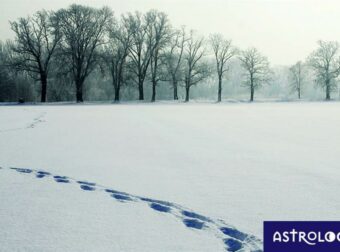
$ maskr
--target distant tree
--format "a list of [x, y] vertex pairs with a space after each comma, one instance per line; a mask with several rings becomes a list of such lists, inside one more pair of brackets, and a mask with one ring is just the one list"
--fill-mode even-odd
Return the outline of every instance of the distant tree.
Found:
[[129, 46], [129, 57], [131, 61], [131, 64], [129, 64], [129, 69], [132, 74], [137, 78], [132, 80], [137, 83], [139, 94], [139, 100], [144, 100], [144, 83], [147, 73], [148, 68], [150, 63], [152, 53], [150, 48], [147, 42], [147, 25], [144, 18], [143, 14], [139, 12], [129, 13], [124, 17], [124, 23], [126, 26], [128, 31], [132, 36], [132, 43], [130, 48]]
[[[14, 58], [13, 54], [15, 54], [12, 49], [13, 47], [13, 41], [8, 40], [4, 43], [0, 41], [0, 102], [10, 102], [22, 100], [23, 101], [36, 101], [37, 99], [36, 87], [34, 82], [32, 82], [32, 78], [28, 75], [28, 72], [24, 71], [17, 71], [11, 64], [13, 58]], [[40, 99], [40, 92], [39, 97]]]
[[291, 84], [290, 82], [290, 87], [292, 91], [293, 92], [297, 92], [298, 98], [299, 99], [301, 99], [301, 95], [305, 77], [304, 68], [303, 62], [299, 61], [298, 62], [289, 68], [290, 74]]
[[129, 13], [124, 17], [124, 23], [132, 36], [132, 44], [129, 50], [129, 57], [131, 61], [130, 68], [130, 72], [135, 76], [134, 81], [137, 84], [139, 93], [139, 100], [144, 100], [144, 85], [151, 62], [153, 65], [151, 71], [151, 79], [153, 87], [153, 97], [155, 97], [156, 87], [158, 80], [158, 69], [160, 50], [164, 43], [165, 39], [168, 35], [169, 20], [165, 13], [154, 10], [151, 10], [143, 15], [141, 12]]
[[6, 43], [1, 42], [0, 40], [0, 102], [3, 102], [11, 100], [13, 91], [15, 87], [9, 72], [8, 66], [6, 64], [6, 60], [8, 56], [8, 51], [6, 47]]
[[170, 22], [166, 14], [162, 12], [153, 11], [149, 11], [146, 15], [147, 21], [149, 25], [148, 29], [148, 33], [149, 47], [153, 48], [151, 58], [150, 66], [152, 89], [152, 95], [151, 102], [154, 102], [156, 99], [156, 88], [158, 83], [161, 79], [160, 66], [163, 62], [163, 56], [164, 50], [169, 43], [171, 36]]
[[11, 28], [15, 33], [15, 40], [11, 49], [15, 52], [9, 63], [17, 70], [27, 72], [32, 78], [41, 82], [41, 102], [46, 102], [47, 86], [48, 76], [50, 63], [53, 55], [61, 38], [61, 34], [59, 28], [59, 24], [57, 19], [51, 17], [55, 14], [45, 11], [39, 11], [31, 17], [25, 18], [21, 18], [17, 21], [11, 22]]
[[241, 54], [239, 58], [241, 62], [241, 65], [244, 69], [246, 71], [244, 85], [250, 89], [250, 102], [254, 101], [255, 90], [259, 89], [262, 85], [270, 80], [270, 76], [271, 72], [269, 67], [269, 63], [268, 59], [260, 54], [256, 48], [251, 48], [241, 52]]
[[99, 9], [73, 4], [67, 9], [62, 9], [57, 12], [57, 15], [60, 21], [60, 29], [63, 35], [62, 44], [62, 52], [65, 60], [65, 64], [69, 65], [76, 88], [76, 98], [77, 102], [83, 102], [83, 87], [86, 79], [95, 68], [100, 58], [98, 51], [98, 48], [105, 43], [106, 29], [112, 20], [113, 14], [111, 10], [106, 7]]
[[187, 41], [184, 27], [180, 30], [175, 30], [172, 34], [169, 45], [166, 52], [164, 54], [164, 64], [166, 70], [162, 80], [170, 81], [173, 89], [173, 94], [174, 100], [178, 100], [178, 84], [183, 78], [183, 54], [185, 47], [186, 41]]
[[124, 75], [126, 71], [127, 63], [127, 59], [129, 52], [130, 47], [132, 43], [132, 35], [124, 24], [120, 23], [112, 22], [109, 28], [109, 39], [107, 44], [105, 47], [104, 56], [105, 62], [106, 62], [110, 72], [115, 93], [114, 101], [117, 102], [120, 100], [120, 92], [124, 79]]
[[185, 82], [184, 80], [186, 94], [185, 101], [188, 102], [190, 98], [190, 88], [198, 83], [204, 79], [209, 76], [209, 69], [207, 65], [202, 62], [202, 58], [205, 54], [204, 41], [204, 37], [196, 37], [193, 31], [191, 31], [186, 43], [185, 50], [184, 58], [185, 64], [185, 69], [184, 74]]
[[236, 55], [237, 51], [231, 44], [231, 40], [227, 40], [223, 38], [220, 34], [215, 34], [210, 37], [211, 48], [212, 47], [214, 54], [216, 62], [216, 66], [218, 78], [218, 102], [221, 102], [222, 86], [222, 81], [224, 73], [228, 71], [227, 63], [232, 57]]
[[326, 100], [331, 100], [331, 92], [336, 88], [336, 84], [335, 79], [339, 76], [340, 72], [339, 46], [338, 42], [332, 42], [318, 41], [319, 47], [310, 55], [308, 59], [308, 63], [314, 71], [316, 76], [316, 83], [321, 86], [325, 90], [326, 94]]

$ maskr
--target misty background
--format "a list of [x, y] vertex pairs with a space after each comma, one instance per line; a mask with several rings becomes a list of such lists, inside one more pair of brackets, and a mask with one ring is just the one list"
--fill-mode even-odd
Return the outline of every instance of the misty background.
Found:
[[[274, 75], [270, 82], [257, 92], [256, 96], [260, 98], [291, 99], [297, 96], [290, 88], [289, 68], [298, 61], [304, 61], [317, 47], [317, 40], [334, 41], [340, 40], [340, 15], [340, 2], [331, 0], [213, 0], [209, 1], [199, 0], [113, 0], [108, 2], [103, 0], [93, 1], [74, 1], [62, 0], [53, 2], [40, 0], [27, 1], [23, 0], [15, 1], [3, 0], [1, 4], [0, 13], [0, 40], [14, 39], [15, 35], [9, 26], [9, 21], [15, 21], [21, 17], [26, 17], [42, 9], [55, 10], [66, 8], [73, 3], [99, 8], [107, 6], [113, 10], [115, 18], [128, 12], [140, 11], [144, 13], [152, 9], [165, 12], [174, 27], [185, 26], [196, 31], [207, 38], [213, 33], [220, 33], [227, 39], [231, 39], [233, 44], [241, 49], [254, 47], [267, 57]], [[229, 64], [229, 70], [224, 76], [222, 99], [248, 99], [249, 91], [241, 85], [243, 73], [240, 63], [235, 58]], [[111, 81], [109, 76], [97, 77], [101, 74], [97, 71], [87, 78], [84, 89], [84, 96], [86, 100], [112, 100], [114, 95]], [[212, 73], [209, 77], [193, 88], [191, 94], [194, 99], [215, 99], [217, 90], [216, 74]], [[15, 97], [25, 96], [26, 100], [38, 100], [39, 92], [39, 83], [35, 82], [24, 76], [19, 76], [22, 83]], [[303, 96], [309, 99], [324, 99], [324, 92], [321, 88], [317, 88], [310, 74], [305, 80]], [[157, 88], [157, 99], [172, 99], [171, 87], [166, 83], [161, 83]], [[73, 94], [65, 92], [62, 96], [53, 94], [54, 90], [53, 79], [49, 91], [49, 101], [73, 100]], [[137, 98], [137, 89], [131, 85], [121, 89], [122, 100], [128, 100]], [[151, 94], [151, 84], [146, 80], [145, 89], [145, 99], [149, 101]], [[332, 96], [335, 100], [340, 97], [339, 89], [335, 89]], [[180, 87], [179, 98], [184, 99], [184, 90]], [[212, 52], [209, 57], [212, 65], [214, 64]], [[58, 88], [69, 83], [58, 83]]]

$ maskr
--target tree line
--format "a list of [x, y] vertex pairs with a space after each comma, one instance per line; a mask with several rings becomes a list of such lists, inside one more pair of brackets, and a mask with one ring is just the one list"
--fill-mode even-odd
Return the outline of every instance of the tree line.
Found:
[[[145, 13], [137, 12], [124, 14], [117, 18], [109, 7], [97, 8], [73, 4], [67, 8], [51, 11], [41, 10], [31, 16], [10, 22], [11, 28], [15, 35], [14, 39], [0, 43], [0, 101], [7, 101], [22, 97], [33, 91], [36, 82], [40, 84], [38, 89], [41, 103], [48, 101], [48, 91], [51, 87], [50, 82], [54, 83], [50, 94], [61, 99], [71, 99], [70, 95], [78, 102], [84, 102], [84, 84], [93, 75], [98, 83], [105, 79], [110, 79], [114, 93], [114, 101], [118, 102], [121, 98], [121, 91], [124, 86], [138, 90], [138, 100], [145, 100], [145, 83], [151, 83], [151, 102], [155, 101], [160, 83], [166, 83], [171, 87], [173, 100], [179, 100], [178, 91], [180, 87], [184, 89], [186, 102], [190, 100], [190, 92], [191, 88], [212, 78], [217, 81], [217, 102], [222, 101], [223, 82], [232, 65], [238, 64], [241, 69], [240, 84], [249, 91], [250, 101], [254, 100], [256, 90], [273, 82], [275, 75], [268, 59], [255, 48], [240, 50], [228, 39], [219, 34], [213, 34], [206, 38], [194, 31], [184, 27], [177, 28], [172, 25], [166, 13], [155, 10], [151, 10]], [[289, 89], [301, 99], [309, 74], [313, 79], [324, 91], [326, 100], [330, 100], [332, 92], [337, 88], [340, 69], [339, 44], [334, 41], [318, 41], [318, 47], [304, 62], [299, 61], [288, 69]], [[23, 93], [13, 93], [19, 84]], [[72, 90], [64, 87], [72, 83]]]

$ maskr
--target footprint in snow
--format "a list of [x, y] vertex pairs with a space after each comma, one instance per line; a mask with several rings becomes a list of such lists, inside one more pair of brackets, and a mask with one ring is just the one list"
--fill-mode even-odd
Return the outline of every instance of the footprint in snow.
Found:
[[238, 240], [244, 241], [247, 237], [248, 235], [235, 229], [227, 227], [223, 227], [219, 229], [224, 233], [224, 234], [229, 236]]
[[79, 187], [83, 190], [88, 191], [93, 191], [96, 189], [94, 187], [87, 185], [82, 185]]
[[13, 167], [10, 169], [15, 170], [18, 172], [23, 173], [32, 173], [33, 171], [33, 170], [25, 168], [15, 168]]
[[54, 176], [54, 180], [59, 183], [70, 183], [69, 179], [65, 176]]
[[150, 207], [153, 209], [160, 212], [166, 212], [166, 213], [171, 211], [171, 208], [167, 206], [162, 205], [157, 203], [152, 203], [151, 202]]
[[188, 228], [201, 229], [204, 227], [205, 227], [205, 226], [204, 222], [199, 221], [195, 219], [183, 219], [183, 222]]
[[121, 202], [132, 201], [132, 198], [128, 196], [123, 194], [118, 194], [114, 193], [110, 196]]
[[83, 190], [88, 191], [95, 191], [95, 189], [96, 183], [89, 182], [85, 181], [77, 181], [78, 184], [80, 184], [80, 188]]
[[205, 222], [210, 222], [210, 219], [204, 216], [197, 214], [197, 213], [184, 210], [183, 212], [182, 210], [182, 214], [187, 217], [191, 218], [198, 219]]
[[235, 252], [241, 249], [243, 246], [241, 242], [237, 240], [230, 238], [226, 238], [228, 239], [224, 239], [225, 246], [226, 244], [227, 246], [227, 251], [234, 252]]
[[52, 175], [50, 173], [42, 171], [37, 171], [36, 177], [39, 178], [44, 178], [46, 176]]

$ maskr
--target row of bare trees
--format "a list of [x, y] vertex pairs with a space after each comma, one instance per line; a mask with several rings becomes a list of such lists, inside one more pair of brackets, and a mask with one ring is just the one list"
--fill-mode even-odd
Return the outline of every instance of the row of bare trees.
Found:
[[[243, 81], [242, 85], [248, 88], [250, 93], [250, 101], [254, 101], [255, 91], [272, 80], [273, 74], [268, 59], [255, 48], [240, 50], [233, 45], [231, 40], [225, 39], [221, 34], [215, 34], [206, 39], [193, 31], [187, 31], [184, 27], [177, 29], [172, 26], [168, 17], [165, 13], [154, 10], [143, 13], [138, 12], [125, 14], [117, 19], [111, 10], [106, 7], [100, 9], [74, 4], [67, 8], [56, 11], [40, 11], [30, 17], [22, 18], [10, 23], [11, 27], [15, 34], [15, 39], [6, 43], [6, 50], [0, 50], [0, 59], [1, 69], [8, 67], [12, 70], [25, 73], [41, 84], [40, 92], [41, 102], [45, 102], [47, 98], [48, 81], [53, 78], [62, 78], [66, 76], [73, 81], [77, 102], [83, 102], [84, 84], [88, 77], [95, 71], [99, 71], [103, 74], [111, 77], [114, 94], [114, 100], [119, 101], [122, 87], [128, 85], [137, 87], [139, 100], [144, 100], [144, 88], [146, 82], [150, 82], [152, 87], [151, 101], [156, 101], [157, 87], [161, 82], [168, 82], [173, 90], [173, 99], [178, 100], [178, 88], [180, 84], [185, 90], [185, 102], [190, 100], [190, 88], [214, 74], [218, 82], [217, 101], [222, 101], [223, 80], [231, 65], [237, 59], [244, 71]], [[307, 69], [313, 69], [315, 80], [326, 92], [326, 99], [330, 100], [330, 95], [337, 83], [337, 79], [340, 73], [339, 46], [338, 42], [324, 42], [320, 41], [318, 49], [309, 56], [304, 64], [300, 61], [290, 68], [290, 81], [292, 90], [298, 94], [299, 99], [302, 95]]]
[[340, 58], [339, 54], [340, 50], [339, 43], [335, 41], [331, 41], [327, 42], [323, 41], [318, 41], [318, 48], [313, 52], [310, 55], [306, 60], [306, 62], [298, 61], [297, 63], [290, 67], [291, 87], [292, 91], [296, 92], [300, 100], [303, 90], [304, 86], [306, 83], [306, 76], [309, 68], [313, 71], [315, 83], [321, 87], [325, 92], [325, 99], [330, 101], [331, 97], [331, 92], [335, 91], [337, 87], [338, 78], [340, 74]]

